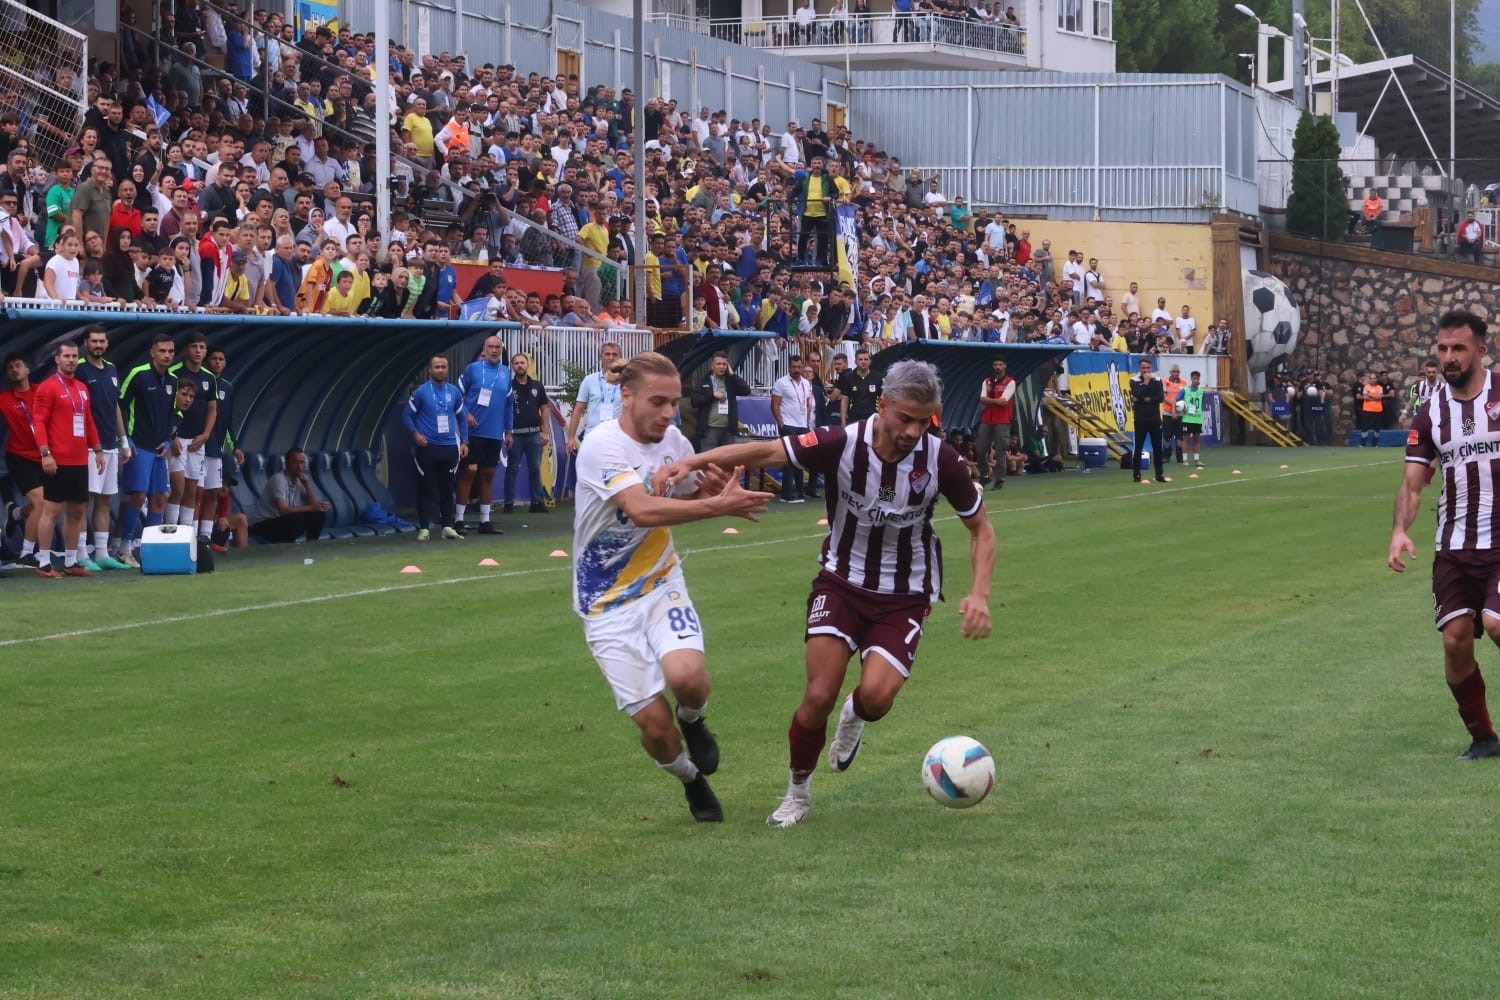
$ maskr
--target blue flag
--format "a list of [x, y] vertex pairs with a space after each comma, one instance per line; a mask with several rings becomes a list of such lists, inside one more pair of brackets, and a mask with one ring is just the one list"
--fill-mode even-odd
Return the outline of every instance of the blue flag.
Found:
[[484, 320], [489, 296], [464, 301], [461, 305], [459, 319], [464, 320]]
[[163, 128], [171, 116], [169, 111], [162, 106], [152, 95], [148, 95], [146, 99], [146, 105], [152, 114], [158, 129]]

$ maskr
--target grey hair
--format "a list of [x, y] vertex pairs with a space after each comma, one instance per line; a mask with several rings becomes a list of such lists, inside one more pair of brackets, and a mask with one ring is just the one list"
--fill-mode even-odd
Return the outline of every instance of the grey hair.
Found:
[[913, 360], [904, 360], [892, 364], [883, 377], [882, 395], [893, 400], [901, 400], [923, 405], [935, 405], [941, 403], [942, 387], [937, 368], [930, 363]]

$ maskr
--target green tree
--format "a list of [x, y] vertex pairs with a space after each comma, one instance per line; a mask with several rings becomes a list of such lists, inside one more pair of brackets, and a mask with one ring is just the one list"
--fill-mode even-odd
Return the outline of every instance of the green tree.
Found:
[[[1232, 0], [1117, 0], [1114, 21], [1118, 72], [1168, 73], [1218, 72], [1244, 79], [1244, 66], [1236, 67], [1236, 53], [1256, 51], [1256, 23], [1235, 10]], [[1339, 51], [1360, 63], [1380, 58], [1371, 29], [1390, 56], [1413, 54], [1445, 70], [1449, 60], [1448, 3], [1443, 0], [1362, 0], [1370, 21], [1368, 26], [1355, 3], [1341, 4]], [[1457, 0], [1457, 60], [1460, 79], [1474, 69], [1473, 55], [1479, 51], [1479, 11], [1482, 0]], [[1291, 0], [1245, 0], [1264, 23], [1287, 33], [1292, 32]], [[1328, 51], [1331, 25], [1329, 5], [1319, 0], [1308, 0], [1305, 13], [1309, 32], [1320, 49]], [[1273, 44], [1269, 55], [1273, 77], [1282, 76], [1280, 45]]]
[[1339, 165], [1340, 141], [1337, 130], [1330, 118], [1303, 113], [1293, 139], [1292, 189], [1287, 206], [1287, 228], [1295, 234], [1329, 240], [1341, 240], [1348, 224], [1347, 181]]
[[1113, 21], [1116, 43], [1116, 69], [1120, 72], [1163, 73], [1232, 73], [1233, 64], [1219, 32], [1219, 3], [1215, 0], [1130, 0], [1121, 4]]
[[1463, 80], [1490, 97], [1500, 100], [1500, 62], [1490, 62], [1475, 66], [1467, 76], [1460, 76]]

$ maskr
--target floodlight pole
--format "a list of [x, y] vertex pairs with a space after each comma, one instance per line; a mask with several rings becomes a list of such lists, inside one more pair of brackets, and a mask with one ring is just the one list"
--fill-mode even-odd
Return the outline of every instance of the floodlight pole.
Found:
[[1449, 152], [1449, 179], [1456, 178], [1456, 28], [1456, 0], [1450, 0], [1450, 49], [1449, 112], [1450, 145]]
[[645, 326], [647, 317], [647, 296], [650, 287], [648, 273], [644, 268], [648, 245], [646, 214], [646, 174], [645, 165], [646, 123], [645, 106], [646, 102], [646, 7], [645, 0], [633, 0], [633, 16], [634, 96], [632, 114], [631, 152], [635, 190], [634, 204], [630, 206], [636, 265], [641, 268], [638, 275], [631, 273], [631, 288], [634, 307], [634, 321], [637, 326]]
[[390, 90], [390, 19], [389, 0], [376, 0], [374, 18], [375, 36], [375, 91], [376, 95], [375, 160], [374, 182], [376, 203], [377, 229], [390, 247], [390, 182], [392, 178], [390, 141], [391, 127]]
[[1293, 103], [1300, 112], [1309, 110], [1306, 73], [1306, 30], [1299, 30], [1299, 25], [1305, 25], [1305, 0], [1292, 0], [1292, 51]]
[[1339, 108], [1339, 57], [1340, 21], [1341, 12], [1340, 7], [1340, 0], [1330, 0], [1331, 24], [1331, 36], [1330, 40], [1331, 52], [1330, 66], [1332, 74], [1330, 85], [1330, 115], [1336, 125]]

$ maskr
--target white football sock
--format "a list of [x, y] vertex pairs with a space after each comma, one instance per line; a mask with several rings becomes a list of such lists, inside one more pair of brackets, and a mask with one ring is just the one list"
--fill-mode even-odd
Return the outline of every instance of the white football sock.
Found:
[[198, 531], [199, 536], [211, 536], [214, 529], [214, 522], [210, 520], [201, 520], [197, 521]]
[[64, 555], [64, 567], [71, 567], [77, 564], [77, 555], [76, 550], [70, 549]]
[[167, 525], [173, 525], [177, 524], [181, 509], [179, 504], [168, 503], [165, 507], [163, 518], [163, 523]]
[[789, 777], [788, 794], [805, 798], [810, 796], [810, 786], [811, 774], [805, 780], [800, 783], [796, 781], [795, 777]]
[[455, 522], [461, 524], [464, 520], [467, 504], [455, 504]]
[[97, 531], [93, 533], [94, 545], [94, 550], [97, 558], [104, 558], [108, 556], [110, 551], [109, 546], [109, 531]]
[[179, 509], [177, 524], [192, 527], [196, 521], [196, 512], [195, 508], [188, 506], [181, 506]]
[[84, 562], [89, 559], [89, 555], [86, 532], [79, 532], [78, 541], [74, 551], [78, 562]]
[[697, 767], [692, 761], [684, 749], [673, 762], [667, 763], [659, 763], [659, 767], [671, 773], [684, 783], [690, 783], [698, 777], [699, 771]]
[[52, 555], [50, 548], [42, 548], [35, 551], [36, 557], [39, 566], [44, 567], [50, 566]]
[[483, 504], [479, 506], [480, 523], [489, 523], [491, 519], [492, 504]]
[[35, 551], [35, 542], [30, 540], [23, 540], [23, 544], [21, 552], [22, 557], [31, 554]]
[[691, 724], [700, 721], [703, 717], [706, 708], [706, 704], [695, 709], [684, 705], [679, 704], [676, 709], [676, 716], [680, 721]]

